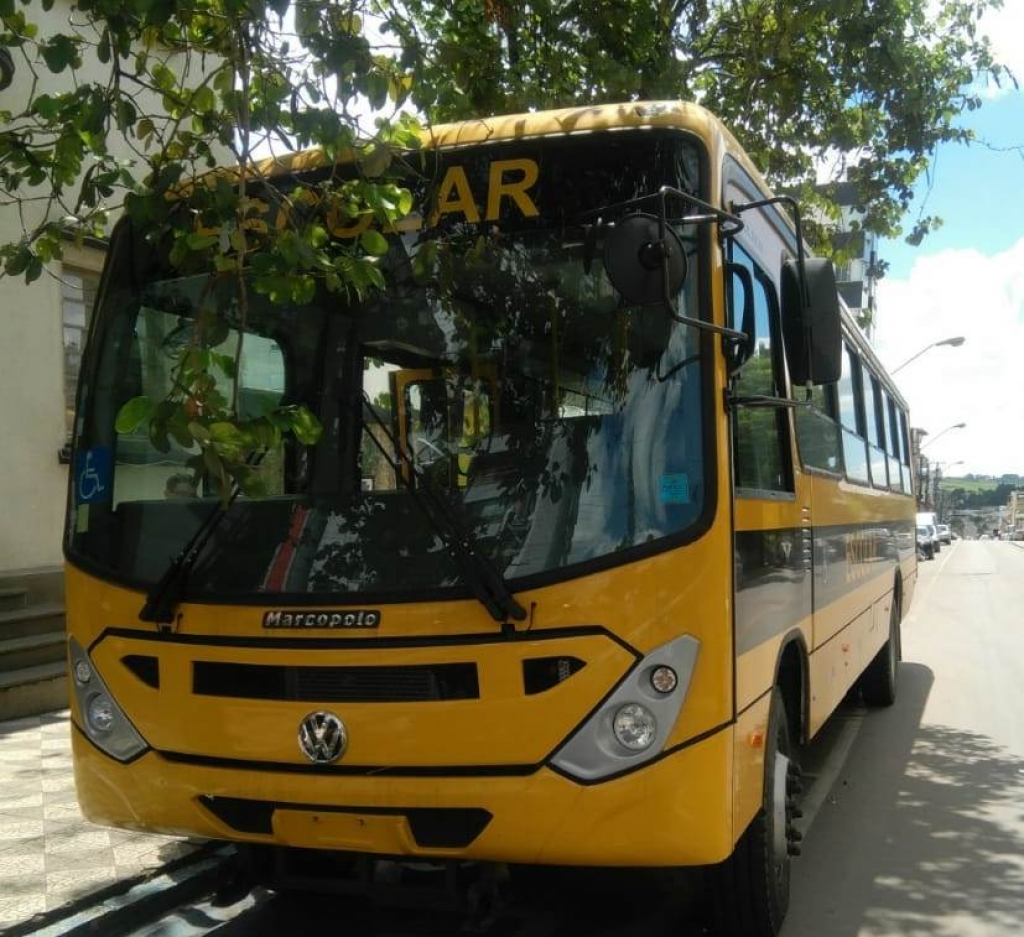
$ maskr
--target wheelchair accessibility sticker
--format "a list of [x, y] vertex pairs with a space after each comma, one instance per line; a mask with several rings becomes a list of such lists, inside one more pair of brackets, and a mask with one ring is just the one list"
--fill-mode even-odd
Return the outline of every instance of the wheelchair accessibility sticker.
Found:
[[104, 447], [84, 450], [78, 453], [76, 468], [76, 490], [78, 504], [86, 504], [111, 500], [111, 470], [112, 466], [111, 449]]

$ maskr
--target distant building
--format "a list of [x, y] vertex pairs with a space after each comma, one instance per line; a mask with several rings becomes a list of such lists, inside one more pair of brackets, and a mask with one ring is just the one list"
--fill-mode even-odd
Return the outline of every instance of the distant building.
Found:
[[876, 287], [879, 270], [877, 249], [878, 239], [876, 235], [859, 228], [860, 213], [855, 204], [856, 191], [853, 183], [843, 182], [829, 188], [830, 197], [840, 206], [841, 217], [837, 230], [833, 235], [833, 243], [835, 247], [852, 252], [853, 258], [836, 266], [837, 283], [840, 294], [854, 316], [861, 325], [869, 340], [873, 339], [876, 308]]
[[1018, 534], [1024, 530], [1024, 489], [1018, 488], [1011, 492], [1006, 509], [1005, 515], [1007, 528], [1012, 532]]

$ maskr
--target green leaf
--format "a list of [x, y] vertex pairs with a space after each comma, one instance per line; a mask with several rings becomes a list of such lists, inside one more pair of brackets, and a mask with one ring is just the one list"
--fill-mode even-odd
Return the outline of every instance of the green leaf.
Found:
[[291, 428], [297, 440], [304, 445], [315, 445], [322, 434], [322, 425], [309, 409], [300, 405], [292, 411], [290, 422]]
[[390, 85], [388, 76], [378, 71], [372, 71], [365, 78], [366, 94], [373, 109], [379, 110], [387, 103]]
[[53, 73], [58, 74], [70, 66], [78, 67], [82, 64], [75, 43], [68, 35], [60, 34], [53, 37], [45, 44], [41, 46], [40, 51], [47, 66]]
[[204, 251], [218, 244], [218, 237], [214, 235], [203, 234], [196, 232], [186, 235], [185, 242], [188, 248], [194, 251]]
[[211, 435], [209, 429], [196, 421], [192, 421], [188, 423], [188, 430], [194, 440], [204, 446], [208, 445], [211, 441]]
[[222, 421], [213, 423], [209, 426], [209, 431], [212, 441], [223, 444], [234, 445], [241, 445], [242, 441], [242, 434], [238, 427], [234, 424], [229, 422]]
[[150, 419], [158, 405], [148, 397], [144, 395], [131, 398], [119, 410], [115, 420], [115, 429], [117, 433], [123, 435], [132, 433], [144, 422]]
[[217, 106], [216, 95], [210, 87], [204, 85], [198, 88], [195, 92], [192, 100], [193, 106], [199, 113], [209, 113], [215, 111]]
[[386, 237], [376, 230], [369, 228], [360, 237], [360, 243], [364, 250], [372, 256], [382, 256], [388, 253], [389, 245]]

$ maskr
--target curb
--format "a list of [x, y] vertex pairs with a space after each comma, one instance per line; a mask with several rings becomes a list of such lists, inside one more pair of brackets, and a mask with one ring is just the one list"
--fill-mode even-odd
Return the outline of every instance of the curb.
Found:
[[180, 904], [194, 900], [214, 890], [222, 876], [224, 864], [234, 855], [234, 848], [219, 842], [210, 842], [200, 846], [192, 853], [175, 860], [164, 866], [86, 894], [58, 908], [39, 914], [4, 931], [4, 937], [22, 937], [30, 934], [39, 937], [81, 937], [101, 934], [105, 937], [130, 933], [144, 923], [162, 916]]

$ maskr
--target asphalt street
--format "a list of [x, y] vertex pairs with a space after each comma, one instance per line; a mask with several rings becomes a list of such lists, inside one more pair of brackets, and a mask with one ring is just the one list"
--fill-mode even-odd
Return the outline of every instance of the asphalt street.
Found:
[[1018, 543], [961, 540], [921, 566], [920, 586], [904, 624], [900, 695], [894, 708], [870, 713], [863, 719], [849, 755], [806, 840], [803, 858], [794, 871], [792, 904], [782, 937], [1018, 937], [1024, 930], [1024, 551]]

